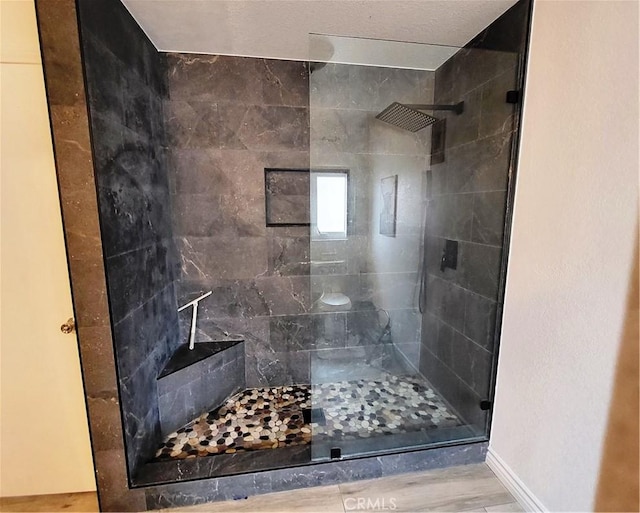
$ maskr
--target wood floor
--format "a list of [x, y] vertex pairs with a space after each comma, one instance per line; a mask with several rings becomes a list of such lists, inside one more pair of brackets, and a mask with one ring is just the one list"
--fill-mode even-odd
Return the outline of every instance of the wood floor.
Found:
[[44, 495], [20, 497], [0, 498], [0, 511], [5, 512], [60, 512], [64, 511], [75, 512], [98, 512], [98, 506], [97, 497], [95, 492], [87, 492], [85, 493], [75, 493], [51, 495]]
[[[518, 512], [523, 511], [514, 499], [485, 464], [476, 464], [424, 472], [405, 474], [392, 477], [254, 496], [244, 500], [212, 503], [164, 511], [171, 512], [251, 513], [258, 512], [343, 513], [365, 511], [394, 511], [399, 513], [435, 511], [467, 511], [488, 513], [501, 512]], [[98, 511], [95, 493], [70, 494], [0, 499], [0, 512], [57, 512], [61, 511], [86, 512]]]

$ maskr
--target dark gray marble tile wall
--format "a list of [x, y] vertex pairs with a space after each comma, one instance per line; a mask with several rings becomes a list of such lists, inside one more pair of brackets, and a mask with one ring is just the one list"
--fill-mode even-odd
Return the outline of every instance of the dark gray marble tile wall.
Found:
[[[278, 324], [269, 319], [306, 314], [310, 309], [309, 258], [309, 232], [307, 227], [266, 227], [264, 168], [309, 169], [308, 66], [301, 62], [234, 57], [168, 53], [166, 57], [168, 65], [168, 99], [164, 102], [171, 172], [171, 190], [174, 209], [173, 229], [180, 262], [179, 302], [184, 302], [201, 292], [213, 290], [214, 294], [200, 303], [200, 320], [231, 333], [241, 333], [246, 339], [246, 383], [248, 387], [281, 385], [309, 381], [308, 348], [270, 344], [270, 338], [278, 339]], [[308, 197], [308, 180], [304, 194]]]
[[[435, 80], [435, 103], [466, 102], [463, 115], [447, 114], [445, 161], [432, 166], [426, 224], [425, 258], [427, 277], [427, 306], [423, 321], [420, 369], [460, 413], [482, 433], [485, 429], [486, 413], [479, 408], [480, 401], [489, 398], [494, 352], [496, 318], [499, 308], [502, 253], [508, 185], [512, 167], [511, 154], [514, 134], [517, 130], [516, 106], [506, 102], [506, 92], [518, 88], [518, 68], [527, 28], [528, 2], [522, 1], [517, 4], [439, 68]], [[458, 241], [458, 268], [441, 270], [440, 263], [446, 239]]]
[[[413, 298], [417, 277], [421, 198], [410, 200], [420, 193], [428, 149], [428, 137], [381, 126], [374, 115], [394, 100], [429, 102], [433, 94], [433, 74], [428, 72], [329, 64], [309, 77], [305, 63], [236, 57], [167, 53], [169, 97], [165, 109], [171, 164], [175, 239], [181, 261], [180, 302], [211, 289], [215, 293], [201, 303], [201, 320], [215, 323], [224, 330], [243, 334], [247, 340], [246, 386], [274, 386], [309, 380], [309, 364], [327, 338], [322, 331], [323, 315], [313, 306], [324, 290], [342, 291], [355, 302], [371, 301], [377, 306], [392, 310], [394, 343], [415, 362], [418, 357], [420, 328]], [[311, 168], [349, 168], [350, 190], [349, 238], [344, 241], [311, 241], [308, 227], [266, 227], [264, 168]], [[403, 175], [399, 188], [400, 215], [398, 239], [383, 238], [371, 227], [379, 212], [371, 210], [372, 198], [379, 195], [379, 178], [391, 168]], [[317, 342], [310, 342], [289, 329], [292, 324], [302, 326], [312, 321]], [[372, 239], [386, 246], [375, 255], [366, 255]], [[328, 259], [346, 262], [335, 268], [309, 263]], [[338, 340], [343, 347], [359, 340], [346, 335]], [[358, 314], [349, 317], [352, 335]], [[287, 187], [296, 185], [294, 173]], [[374, 169], [375, 183], [369, 181]], [[308, 196], [308, 183], [302, 194]]]
[[370, 479], [388, 476], [404, 472], [411, 472], [442, 468], [455, 465], [476, 463], [484, 461], [488, 443], [474, 444], [438, 448], [408, 453], [358, 459], [318, 463], [312, 466], [285, 468], [256, 473], [181, 483], [162, 485], [146, 489], [147, 510], [194, 505], [212, 501], [239, 499], [258, 493], [270, 493], [302, 487], [323, 486], [364, 479]]
[[158, 398], [161, 432], [165, 436], [189, 422], [202, 413], [216, 408], [222, 405], [226, 399], [235, 393], [245, 388], [245, 371], [244, 342], [235, 345], [167, 375], [158, 378]]
[[164, 60], [121, 3], [103, 0], [87, 0], [78, 2], [88, 100], [103, 249], [116, 359], [118, 370], [129, 466], [134, 469], [152, 454], [158, 442], [160, 429], [156, 384], [158, 374], [179, 343], [177, 308], [175, 292], [176, 258], [173, 244], [162, 101], [166, 92]]

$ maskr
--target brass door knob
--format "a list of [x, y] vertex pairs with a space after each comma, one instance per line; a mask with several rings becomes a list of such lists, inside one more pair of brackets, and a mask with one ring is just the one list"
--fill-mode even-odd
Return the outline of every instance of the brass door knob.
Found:
[[75, 329], [75, 322], [73, 318], [69, 318], [66, 322], [62, 324], [60, 328], [61, 332], [65, 334], [69, 334], [73, 332]]

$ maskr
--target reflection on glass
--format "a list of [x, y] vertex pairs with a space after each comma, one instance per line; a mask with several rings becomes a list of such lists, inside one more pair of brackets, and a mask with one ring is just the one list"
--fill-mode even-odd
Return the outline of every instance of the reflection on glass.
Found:
[[[311, 239], [310, 246], [313, 347], [308, 351], [311, 365], [312, 457], [317, 460], [415, 448], [437, 443], [477, 439], [486, 436], [487, 411], [481, 405], [488, 398], [493, 362], [493, 328], [496, 314], [498, 275], [489, 275], [487, 269], [499, 262], [514, 106], [505, 103], [502, 92], [515, 87], [517, 55], [502, 52], [314, 35], [310, 36], [310, 56], [317, 61], [310, 69], [310, 97]], [[403, 106], [402, 115], [425, 115], [429, 123], [398, 123], [397, 113], [384, 121], [376, 118], [391, 105]], [[456, 245], [456, 261], [440, 267], [443, 248]]]

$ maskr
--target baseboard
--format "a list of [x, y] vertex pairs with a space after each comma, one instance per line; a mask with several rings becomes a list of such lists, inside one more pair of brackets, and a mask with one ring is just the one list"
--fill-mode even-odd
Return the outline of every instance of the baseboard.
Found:
[[486, 463], [495, 474], [501, 482], [515, 498], [525, 511], [534, 512], [547, 512], [549, 511], [542, 503], [516, 475], [510, 467], [494, 452], [491, 446], [487, 450]]

